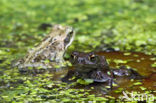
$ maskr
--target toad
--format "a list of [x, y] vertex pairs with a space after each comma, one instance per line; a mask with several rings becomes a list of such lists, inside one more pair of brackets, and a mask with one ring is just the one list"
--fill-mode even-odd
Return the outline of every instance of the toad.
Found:
[[54, 25], [51, 30], [49, 34], [42, 40], [40, 44], [39, 44], [31, 50], [30, 50], [26, 56], [18, 61], [15, 65], [16, 66], [20, 69], [18, 70], [28, 70], [26, 69], [30, 67], [35, 68], [43, 68], [45, 69], [50, 68], [54, 68], [55, 65], [62, 65], [64, 63], [64, 59], [63, 56], [66, 50], [70, 45], [74, 39], [75, 32], [72, 27], [67, 26], [55, 25]]
[[74, 67], [74, 70], [68, 72], [68, 74], [62, 79], [64, 80], [71, 76], [76, 76], [78, 78], [87, 79], [91, 79], [95, 82], [107, 82], [111, 87], [112, 85], [113, 79], [116, 77], [121, 77], [125, 76], [131, 79], [134, 79], [140, 76], [137, 72], [132, 69], [128, 69], [124, 66], [122, 66], [119, 68], [110, 68], [107, 62], [105, 57], [103, 56], [98, 55], [93, 52], [86, 53], [82, 52], [78, 52], [76, 51], [72, 53], [71, 56], [70, 60]]

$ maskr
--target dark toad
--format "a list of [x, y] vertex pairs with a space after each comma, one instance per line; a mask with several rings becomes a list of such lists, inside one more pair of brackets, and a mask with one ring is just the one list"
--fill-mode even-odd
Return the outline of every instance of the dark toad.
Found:
[[66, 76], [61, 80], [65, 81], [68, 78], [74, 76], [78, 77], [76, 78], [87, 79], [91, 79], [95, 82], [107, 82], [111, 87], [112, 83], [113, 76], [112, 74], [108, 64], [104, 56], [101, 56], [97, 55], [93, 52], [88, 53], [80, 52], [73, 52], [71, 55], [71, 56], [70, 60], [74, 67], [74, 70], [70, 70]]
[[97, 55], [93, 52], [88, 53], [80, 52], [76, 52], [76, 51], [72, 53], [71, 56], [70, 60], [71, 62], [74, 66], [76, 71], [83, 73], [87, 73], [94, 70], [100, 70], [107, 71], [109, 70], [109, 66], [104, 56], [101, 56]]

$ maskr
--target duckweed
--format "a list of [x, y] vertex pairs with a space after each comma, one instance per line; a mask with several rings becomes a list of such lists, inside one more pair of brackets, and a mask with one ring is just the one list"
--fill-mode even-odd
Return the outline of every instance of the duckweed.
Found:
[[[76, 32], [76, 37], [73, 43], [69, 48], [67, 52], [66, 57], [68, 59], [71, 52], [76, 50], [81, 51], [107, 51], [112, 50], [119, 51], [125, 51], [124, 55], [129, 56], [133, 52], [142, 52], [146, 54], [152, 55], [156, 55], [156, 19], [156, 5], [155, 0], [87, 0], [48, 0], [44, 1], [32, 0], [31, 1], [25, 0], [0, 0], [0, 29], [0, 96], [0, 102], [5, 103], [23, 103], [21, 102], [29, 103], [33, 102], [50, 103], [67, 102], [65, 103], [83, 102], [87, 102], [91, 101], [93, 103], [104, 102], [116, 103], [115, 97], [107, 95], [100, 97], [93, 93], [90, 93], [91, 88], [88, 91], [84, 89], [74, 88], [75, 84], [71, 85], [53, 80], [53, 74], [46, 72], [42, 74], [20, 74], [17, 68], [12, 66], [18, 59], [23, 57], [26, 53], [30, 49], [35, 46], [33, 45], [39, 43], [45, 35], [49, 32], [50, 28], [41, 28], [41, 25], [44, 23], [51, 25], [58, 24], [69, 25], [75, 28]], [[114, 62], [117, 64], [123, 63], [123, 64], [127, 63], [127, 60], [116, 59]], [[80, 84], [88, 84], [92, 83], [92, 80], [84, 80], [86, 81], [79, 80]], [[140, 88], [148, 94], [152, 92], [145, 88], [141, 86]], [[137, 82], [133, 85], [140, 85], [143, 83]], [[150, 66], [156, 67], [156, 63], [154, 63]], [[119, 89], [117, 93], [122, 91], [124, 89]], [[118, 102], [121, 102], [120, 99], [116, 98]], [[155, 57], [150, 59], [154, 61]], [[138, 57], [136, 54], [134, 57]], [[70, 62], [68, 66], [71, 66]], [[93, 91], [96, 88], [92, 88]]]

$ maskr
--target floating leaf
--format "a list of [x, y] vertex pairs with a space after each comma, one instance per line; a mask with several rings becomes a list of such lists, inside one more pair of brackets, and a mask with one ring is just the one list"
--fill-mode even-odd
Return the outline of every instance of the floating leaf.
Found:
[[132, 84], [134, 85], [141, 85], [143, 83], [139, 82], [135, 82], [135, 83]]

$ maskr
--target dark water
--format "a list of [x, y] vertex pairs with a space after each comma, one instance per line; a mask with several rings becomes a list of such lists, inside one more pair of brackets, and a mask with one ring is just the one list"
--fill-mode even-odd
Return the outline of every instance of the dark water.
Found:
[[[107, 61], [109, 61], [109, 65], [112, 67], [120, 66], [122, 65], [126, 65], [137, 70], [143, 77], [144, 75], [144, 79], [140, 80], [131, 80], [127, 78], [116, 78], [115, 83], [116, 81], [117, 86], [114, 86], [112, 89], [112, 90], [105, 88], [109, 85], [105, 83], [96, 83], [85, 86], [83, 85], [78, 85], [73, 88], [82, 88], [87, 90], [89, 89], [92, 91], [89, 93], [94, 94], [97, 96], [101, 96], [110, 95], [114, 97], [119, 97], [117, 96], [122, 95], [122, 91], [127, 91], [129, 92], [136, 91], [139, 93], [144, 93], [145, 91], [149, 91], [153, 94], [156, 95], [155, 93], [156, 89], [156, 68], [151, 66], [151, 65], [156, 61], [151, 59], [155, 57], [151, 55], [147, 55], [142, 53], [133, 53], [115, 52], [99, 52], [96, 54], [101, 55], [102, 55], [106, 57]], [[60, 77], [63, 77], [66, 72], [67, 74], [67, 69], [65, 69], [65, 70], [57, 72], [54, 73], [54, 77], [56, 77], [52, 79], [55, 80], [60, 80]], [[125, 62], [117, 63], [113, 61], [120, 60], [127, 61]], [[139, 82], [142, 84], [137, 84]]]

